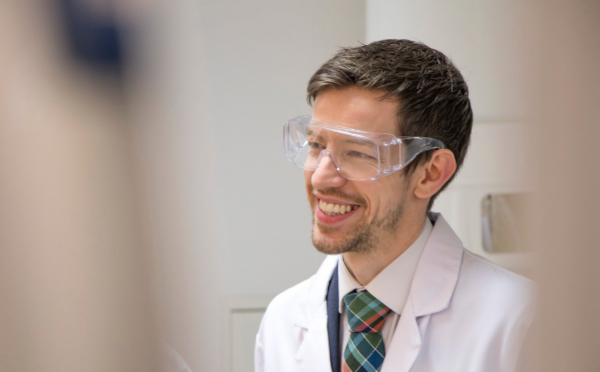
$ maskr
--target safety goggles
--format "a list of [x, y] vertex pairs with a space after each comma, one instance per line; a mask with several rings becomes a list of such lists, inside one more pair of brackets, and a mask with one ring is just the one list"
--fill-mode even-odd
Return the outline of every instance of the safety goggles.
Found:
[[310, 116], [301, 116], [288, 121], [284, 125], [284, 147], [286, 156], [290, 162], [299, 167], [309, 171], [315, 171], [324, 157], [329, 156], [340, 175], [350, 180], [374, 180], [383, 175], [390, 174], [406, 166], [422, 152], [434, 149], [442, 149], [446, 146], [439, 140], [423, 137], [397, 137], [392, 134], [369, 132], [313, 121]]

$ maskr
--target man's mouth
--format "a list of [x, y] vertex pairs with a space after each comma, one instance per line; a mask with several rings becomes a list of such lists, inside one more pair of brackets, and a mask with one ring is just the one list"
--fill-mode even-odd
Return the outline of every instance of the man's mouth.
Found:
[[341, 204], [329, 203], [319, 200], [318, 204], [320, 209], [325, 215], [332, 216], [336, 215], [345, 214], [352, 211], [359, 207], [358, 205]]

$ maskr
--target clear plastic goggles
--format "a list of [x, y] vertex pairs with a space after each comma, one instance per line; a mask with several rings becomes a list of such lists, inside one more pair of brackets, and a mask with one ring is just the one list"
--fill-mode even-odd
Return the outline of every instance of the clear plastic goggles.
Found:
[[425, 151], [446, 148], [441, 141], [435, 139], [422, 137], [397, 137], [391, 134], [383, 133], [367, 132], [349, 128], [313, 121], [310, 116], [301, 116], [288, 121], [284, 125], [284, 147], [286, 156], [290, 162], [299, 167], [309, 171], [316, 171], [323, 157], [329, 156], [340, 174], [348, 180], [374, 180], [383, 175], [389, 174], [401, 169], [415, 159], [417, 155]]

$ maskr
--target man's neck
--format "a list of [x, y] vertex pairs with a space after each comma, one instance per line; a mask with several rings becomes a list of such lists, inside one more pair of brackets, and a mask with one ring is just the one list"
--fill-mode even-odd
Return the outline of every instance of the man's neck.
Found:
[[415, 242], [422, 232], [425, 224], [425, 219], [421, 219], [411, 224], [404, 224], [399, 234], [392, 236], [386, 237], [385, 241], [380, 241], [378, 245], [374, 250], [367, 252], [347, 252], [342, 254], [345, 265], [360, 285], [365, 286], [369, 284], [378, 274], [403, 253]]

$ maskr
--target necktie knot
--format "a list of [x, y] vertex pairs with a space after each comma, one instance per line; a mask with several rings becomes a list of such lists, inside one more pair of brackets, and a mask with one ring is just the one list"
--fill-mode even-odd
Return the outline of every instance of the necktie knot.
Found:
[[346, 306], [350, 332], [371, 333], [376, 333], [381, 332], [387, 316], [391, 313], [391, 310], [380, 301], [367, 291], [352, 293], [345, 296], [344, 301]]

